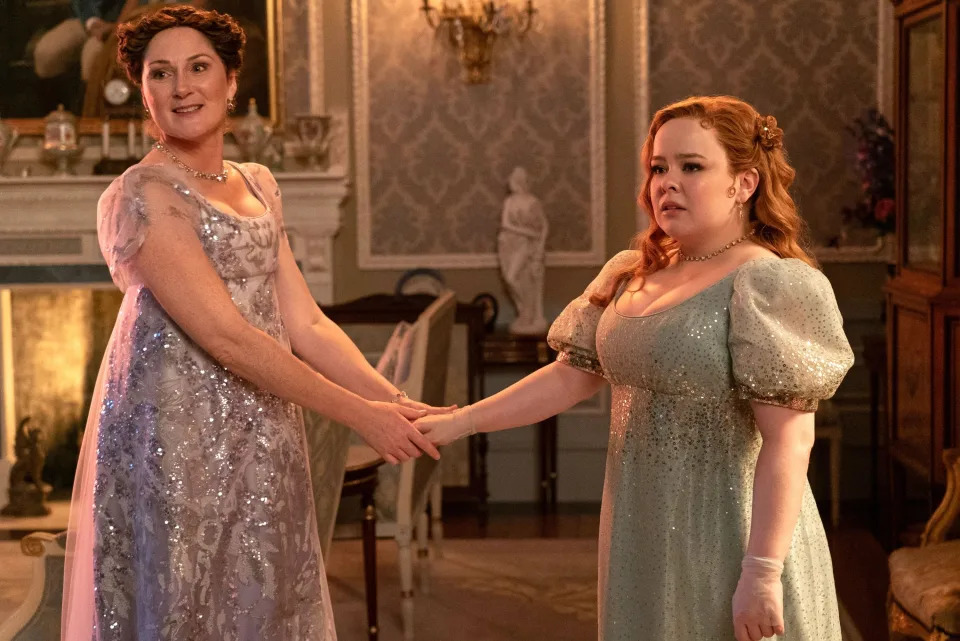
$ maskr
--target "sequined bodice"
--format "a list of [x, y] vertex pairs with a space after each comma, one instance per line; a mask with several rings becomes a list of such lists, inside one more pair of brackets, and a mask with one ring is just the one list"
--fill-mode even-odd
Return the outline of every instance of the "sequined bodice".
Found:
[[727, 339], [729, 332], [729, 302], [732, 296], [734, 274], [730, 274], [698, 294], [670, 308], [645, 316], [633, 317], [620, 314], [613, 303], [607, 307], [600, 320], [597, 330], [597, 350], [603, 369], [612, 385], [624, 385], [656, 392], [693, 398], [699, 396], [715, 398], [730, 395], [735, 388]]
[[276, 270], [280, 226], [269, 207], [261, 216], [246, 217], [224, 213], [190, 190], [178, 185], [174, 186], [188, 197], [194, 196], [197, 201], [200, 218], [198, 222], [198, 235], [218, 274], [225, 280], [236, 280], [269, 274]]

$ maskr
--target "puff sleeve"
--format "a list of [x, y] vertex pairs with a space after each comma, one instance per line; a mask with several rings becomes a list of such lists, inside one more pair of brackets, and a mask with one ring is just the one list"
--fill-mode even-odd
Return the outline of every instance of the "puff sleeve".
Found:
[[729, 342], [734, 380], [742, 398], [805, 411], [816, 411], [818, 401], [832, 396], [853, 362], [853, 354], [843, 330], [842, 320], [831, 285], [822, 273], [797, 259], [763, 259], [744, 266], [736, 276], [730, 310], [730, 327]]
[[597, 325], [605, 309], [594, 305], [588, 300], [592, 294], [607, 284], [617, 271], [637, 258], [637, 251], [627, 250], [619, 253], [609, 260], [598, 275], [578, 298], [570, 302], [550, 327], [547, 338], [549, 346], [558, 352], [557, 360], [592, 374], [604, 376], [597, 353], [596, 342]]
[[122, 291], [139, 282], [130, 261], [142, 246], [149, 232], [152, 222], [156, 223], [160, 217], [172, 217], [191, 225], [195, 230], [199, 215], [199, 207], [196, 201], [189, 197], [189, 191], [177, 185], [171, 176], [165, 172], [160, 165], [134, 166], [111, 183], [98, 202], [98, 241], [113, 280]]

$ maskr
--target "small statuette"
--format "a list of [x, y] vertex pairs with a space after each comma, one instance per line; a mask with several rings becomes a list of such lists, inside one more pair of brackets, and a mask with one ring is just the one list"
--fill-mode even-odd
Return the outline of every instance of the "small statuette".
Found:
[[26, 429], [31, 417], [24, 417], [17, 426], [14, 446], [16, 459], [10, 471], [8, 492], [9, 501], [2, 511], [2, 515], [14, 517], [43, 516], [50, 514], [50, 509], [46, 504], [46, 499], [52, 489], [50, 485], [43, 482], [42, 475], [46, 452], [41, 428]]
[[528, 174], [523, 167], [515, 167], [509, 176], [508, 185], [509, 193], [503, 204], [500, 227], [497, 238], [497, 252], [501, 275], [509, 296], [516, 310], [516, 318], [510, 323], [509, 330], [512, 335], [545, 335], [549, 325], [544, 316], [543, 304], [545, 269], [545, 247], [549, 229], [548, 222], [541, 201], [530, 192]]

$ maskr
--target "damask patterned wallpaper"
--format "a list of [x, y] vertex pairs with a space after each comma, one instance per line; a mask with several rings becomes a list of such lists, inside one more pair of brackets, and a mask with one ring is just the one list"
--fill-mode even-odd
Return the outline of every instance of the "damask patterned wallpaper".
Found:
[[761, 113], [774, 115], [785, 132], [785, 146], [798, 173], [793, 192], [802, 214], [810, 224], [814, 238], [822, 242], [839, 231], [841, 208], [855, 198], [856, 185], [851, 170], [854, 143], [844, 127], [876, 101], [877, 39], [877, 2], [870, 0], [656, 0], [649, 3], [650, 111], [692, 94], [734, 94], [752, 103]]
[[491, 83], [471, 86], [461, 82], [461, 68], [445, 39], [437, 38], [410, 0], [380, 0], [355, 3], [355, 19], [365, 23], [368, 58], [369, 114], [369, 255], [405, 259], [440, 266], [438, 255], [491, 254], [494, 250], [507, 177], [516, 164], [529, 170], [532, 190], [543, 202], [551, 226], [547, 246], [550, 252], [590, 252], [594, 247], [594, 229], [591, 224], [591, 4], [585, 0], [554, 0], [538, 3], [544, 29], [521, 40], [512, 37], [497, 42]]

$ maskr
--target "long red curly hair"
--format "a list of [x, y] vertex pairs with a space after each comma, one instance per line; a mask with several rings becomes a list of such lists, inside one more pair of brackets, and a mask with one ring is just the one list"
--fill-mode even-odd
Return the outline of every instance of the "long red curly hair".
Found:
[[796, 175], [782, 146], [782, 131], [771, 116], [763, 117], [748, 103], [730, 96], [693, 96], [660, 109], [654, 116], [641, 152], [641, 163], [646, 173], [638, 200], [650, 218], [649, 228], [633, 237], [630, 249], [641, 251], [638, 259], [622, 268], [589, 299], [592, 304], [603, 307], [609, 304], [621, 282], [650, 274], [667, 266], [677, 248], [677, 242], [669, 237], [657, 223], [653, 213], [650, 164], [655, 136], [666, 122], [679, 118], [695, 118], [706, 128], [712, 129], [725, 150], [732, 176], [755, 167], [759, 175], [758, 187], [745, 206], [753, 233], [752, 241], [783, 258], [797, 258], [816, 268], [816, 262], [805, 250], [807, 229], [788, 190]]

